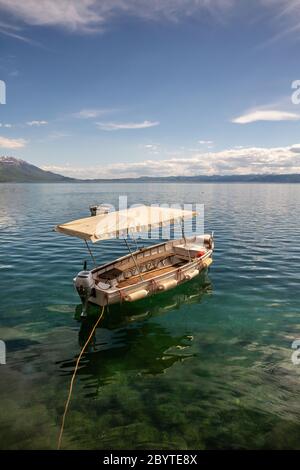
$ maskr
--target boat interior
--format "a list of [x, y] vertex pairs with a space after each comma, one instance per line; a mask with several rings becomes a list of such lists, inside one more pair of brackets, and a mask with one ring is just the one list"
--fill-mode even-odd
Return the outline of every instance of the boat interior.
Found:
[[199, 242], [196, 238], [193, 242], [185, 242], [177, 244], [173, 242], [168, 242], [143, 249], [128, 255], [116, 261], [105, 266], [100, 267], [93, 270], [93, 276], [96, 284], [99, 288], [104, 290], [112, 288], [124, 288], [135, 284], [143, 280], [150, 280], [162, 274], [168, 274], [191, 263], [193, 260], [205, 257], [210, 248], [203, 238]]

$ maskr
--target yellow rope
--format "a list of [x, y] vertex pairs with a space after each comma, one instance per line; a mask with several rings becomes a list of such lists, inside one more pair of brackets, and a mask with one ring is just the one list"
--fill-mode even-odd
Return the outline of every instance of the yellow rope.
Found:
[[72, 378], [70, 383], [69, 392], [64, 411], [58, 442], [57, 450], [60, 450], [61, 446], [64, 428], [66, 416], [68, 409], [71, 397], [75, 378], [79, 365], [82, 356], [92, 337], [102, 317], [103, 317], [105, 306], [103, 306], [102, 309], [101, 313], [90, 334], [79, 355], [76, 364]]

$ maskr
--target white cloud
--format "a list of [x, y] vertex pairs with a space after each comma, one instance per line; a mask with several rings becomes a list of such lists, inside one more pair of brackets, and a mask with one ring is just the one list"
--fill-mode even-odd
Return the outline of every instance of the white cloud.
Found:
[[145, 149], [150, 150], [148, 151], [154, 150], [158, 150], [160, 148], [160, 144], [146, 144], [145, 147]]
[[47, 121], [43, 120], [34, 120], [32, 121], [28, 121], [26, 124], [29, 126], [35, 126], [39, 127], [40, 126], [47, 125], [48, 123]]
[[124, 123], [106, 122], [108, 123], [102, 122], [98, 122], [96, 123], [97, 127], [101, 130], [109, 131], [124, 130], [130, 130], [143, 129], [157, 126], [160, 124], [159, 121], [151, 121], [145, 120], [145, 121], [137, 123], [130, 122]]
[[153, 155], [157, 155], [161, 152], [161, 148], [160, 144], [156, 144], [152, 143], [150, 144], [146, 144], [144, 147], [149, 154]]
[[113, 109], [83, 109], [78, 112], [72, 114], [73, 117], [84, 119], [89, 119], [98, 117], [116, 111]]
[[[16, 24], [12, 24], [10, 23], [6, 20], [7, 21], [0, 21], [0, 33], [12, 38], [20, 40], [23, 42], [35, 45], [40, 45], [35, 41], [34, 41], [27, 37], [19, 33], [22, 32], [22, 28]], [[0, 12], [1, 10], [2, 5], [0, 3]]]
[[7, 29], [2, 27], [0, 27], [0, 33], [4, 35], [21, 41], [26, 43], [33, 44], [33, 45], [38, 43], [31, 40], [31, 39], [19, 34], [14, 33]]
[[147, 0], [38, 0], [0, 0], [0, 9], [5, 12], [22, 21], [26, 24], [44, 26], [57, 26], [65, 28], [71, 31], [91, 32], [103, 30], [105, 24], [112, 19], [112, 17], [124, 14], [151, 20], [165, 18], [171, 21], [177, 21], [184, 16], [188, 17], [193, 15], [198, 11], [202, 12], [205, 11], [213, 15], [218, 15], [218, 12], [230, 7], [236, 0]]
[[20, 19], [25, 23], [30, 25], [49, 26], [61, 26], [71, 30], [89, 30], [93, 29], [95, 25], [100, 25], [103, 21], [101, 14], [96, 11], [97, 4], [97, 0], [25, 0], [0, 0], [0, 8], [5, 11]]
[[0, 127], [8, 128], [12, 128], [14, 126], [12, 124], [8, 123], [3, 123], [5, 124], [0, 123]]
[[254, 110], [246, 113], [232, 120], [233, 123], [242, 124], [247, 124], [259, 121], [295, 121], [300, 120], [300, 114], [289, 112], [277, 110], [269, 110], [257, 109], [259, 110]]
[[261, 4], [266, 7], [273, 8], [274, 13], [272, 19], [278, 23], [279, 27], [279, 32], [272, 37], [265, 43], [262, 45], [267, 45], [284, 37], [290, 34], [294, 33], [298, 35], [300, 28], [300, 5], [299, 0], [260, 0]]
[[53, 131], [45, 137], [39, 140], [39, 142], [50, 142], [59, 140], [72, 136], [70, 135], [72, 134], [61, 131]]
[[295, 153], [300, 153], [300, 144], [296, 144], [292, 146], [291, 146], [290, 150]]
[[209, 146], [214, 144], [214, 142], [210, 140], [200, 140], [197, 142], [201, 145], [209, 145]]
[[9, 72], [9, 76], [14, 77], [18, 77], [20, 73], [19, 70], [12, 70], [14, 71]]
[[1, 148], [14, 149], [22, 148], [26, 145], [27, 141], [23, 139], [12, 139], [1, 136], [0, 137], [0, 146]]
[[[20, 21], [26, 25], [51, 26], [63, 28], [70, 31], [91, 33], [105, 30], [109, 22], [122, 15], [127, 15], [148, 20], [155, 20], [160, 21], [164, 19], [168, 21], [177, 22], [186, 17], [194, 17], [198, 14], [199, 19], [208, 14], [222, 21], [226, 11], [233, 11], [238, 7], [242, 0], [115, 0], [0, 0], [0, 9], [2, 16], [6, 13], [6, 21], [2, 21], [0, 25], [0, 32], [25, 42], [34, 42], [22, 34], [16, 24], [11, 24], [12, 20]], [[297, 32], [300, 28], [300, 6], [298, 0], [253, 0], [257, 9], [266, 8], [273, 21], [279, 21], [280, 36], [293, 32]]]
[[300, 173], [300, 143], [289, 147], [282, 147], [266, 148], [256, 147], [236, 149], [236, 148], [215, 152], [196, 153], [191, 156], [182, 155], [162, 160], [149, 159], [145, 161], [137, 162], [129, 162], [115, 163], [107, 165], [95, 165], [91, 168], [87, 167], [61, 166], [49, 166], [43, 168], [48, 170], [79, 178], [95, 178], [115, 178], [149, 176], [171, 176], [220, 175], [243, 174], [261, 174]]

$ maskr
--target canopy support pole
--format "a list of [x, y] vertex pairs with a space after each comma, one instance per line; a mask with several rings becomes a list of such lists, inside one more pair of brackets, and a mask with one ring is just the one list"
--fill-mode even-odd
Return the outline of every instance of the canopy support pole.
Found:
[[144, 281], [144, 280], [137, 262], [134, 256], [126, 239], [125, 237], [124, 240], [127, 246], [129, 252], [134, 262], [136, 269], [137, 269], [141, 280]]
[[93, 261], [95, 269], [97, 266], [96, 261], [90, 248], [88, 244], [87, 240], [84, 240], [90, 255]]
[[186, 239], [184, 227], [184, 220], [182, 217], [181, 221], [181, 225], [182, 237], [184, 240], [185, 246], [186, 244]]
[[[184, 240], [185, 246], [187, 246], [187, 242], [184, 229], [184, 218], [182, 218], [181, 221], [182, 236]], [[191, 259], [190, 250], [188, 247], [189, 262], [191, 262]]]

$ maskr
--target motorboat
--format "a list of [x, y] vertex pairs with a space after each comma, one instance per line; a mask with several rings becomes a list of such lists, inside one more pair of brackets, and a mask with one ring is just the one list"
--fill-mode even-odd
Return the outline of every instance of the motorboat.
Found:
[[[195, 212], [181, 209], [152, 206], [135, 206], [124, 210], [111, 212], [105, 211], [93, 216], [58, 225], [54, 227], [56, 231], [67, 235], [79, 237], [84, 240], [95, 264], [94, 268], [90, 270], [86, 269], [80, 271], [74, 279], [74, 284], [83, 304], [83, 316], [87, 315], [88, 304], [102, 306], [126, 302], [134, 302], [165, 291], [176, 288], [180, 284], [190, 281], [211, 265], [214, 246], [214, 239], [213, 234], [196, 234], [186, 237], [183, 230], [181, 238], [171, 239], [133, 251], [127, 241], [128, 237], [136, 233], [150, 233], [153, 228], [164, 226], [181, 222], [182, 226], [186, 219], [191, 219], [196, 216]], [[124, 238], [128, 248], [129, 253], [106, 264], [97, 265], [88, 242], [94, 243], [115, 238], [119, 239]]]

